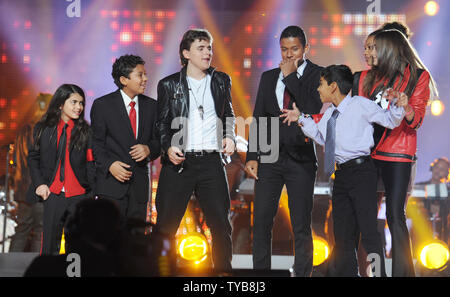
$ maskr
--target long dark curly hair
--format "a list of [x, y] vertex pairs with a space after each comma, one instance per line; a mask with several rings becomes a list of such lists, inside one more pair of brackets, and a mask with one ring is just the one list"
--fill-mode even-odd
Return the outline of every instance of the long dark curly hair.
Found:
[[[48, 109], [34, 128], [34, 146], [37, 151], [40, 145], [40, 140], [43, 130], [48, 127], [56, 127], [61, 118], [61, 108], [65, 103], [65, 102], [73, 93], [79, 94], [83, 99], [83, 107], [85, 104], [85, 95], [83, 90], [79, 86], [72, 84], [62, 84], [55, 92], [50, 102]], [[84, 107], [78, 119], [74, 119], [74, 126], [70, 140], [70, 149], [75, 148], [79, 150], [86, 148], [91, 133], [89, 125], [84, 118], [85, 109]]]

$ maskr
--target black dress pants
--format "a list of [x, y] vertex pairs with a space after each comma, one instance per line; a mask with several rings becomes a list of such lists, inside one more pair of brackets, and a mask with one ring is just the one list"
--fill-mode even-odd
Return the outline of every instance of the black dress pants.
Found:
[[67, 214], [73, 212], [77, 203], [86, 196], [82, 195], [66, 198], [64, 192], [62, 192], [58, 195], [51, 193], [47, 200], [43, 202], [44, 207], [43, 226], [43, 234], [41, 252], [42, 255], [55, 255], [59, 254], [61, 238], [65, 221], [64, 220], [67, 216]]
[[413, 264], [410, 238], [406, 222], [405, 209], [407, 198], [408, 185], [410, 180], [412, 163], [408, 162], [392, 162], [375, 160], [375, 164], [380, 170], [382, 179], [385, 187], [386, 203], [386, 217], [392, 239], [392, 277], [414, 277], [415, 273]]
[[211, 153], [206, 155], [197, 157], [187, 155], [183, 165], [183, 171], [178, 173], [179, 168], [170, 164], [163, 165], [160, 174], [156, 198], [157, 221], [155, 229], [171, 237], [175, 236], [177, 230], [184, 214], [191, 196], [194, 192], [206, 219], [206, 222], [211, 231], [213, 241], [212, 252], [212, 257], [214, 265], [214, 269], [218, 271], [230, 271], [232, 254], [231, 225], [229, 220], [230, 208], [230, 199], [226, 174], [219, 153]]
[[377, 172], [372, 160], [368, 159], [367, 161], [361, 164], [355, 164], [336, 171], [333, 188], [332, 203], [332, 212], [335, 241], [334, 254], [335, 268], [336, 276], [358, 276], [358, 269], [356, 253], [356, 234], [361, 231], [361, 241], [368, 255], [373, 254], [377, 257], [378, 263], [374, 263], [379, 271], [374, 271], [375, 275], [382, 276], [386, 276], [384, 252], [382, 244], [381, 235], [378, 231], [377, 226], [377, 214], [378, 212], [376, 194], [377, 184]]
[[312, 271], [313, 255], [313, 249], [311, 225], [311, 215], [313, 204], [314, 187], [316, 172], [316, 166], [314, 162], [301, 163], [293, 159], [285, 152], [281, 150], [278, 160], [274, 163], [259, 163], [258, 168], [258, 179], [255, 185], [254, 212], [253, 243], [253, 269], [267, 270], [271, 269], [272, 240], [272, 230], [279, 203], [281, 193], [284, 185], [286, 185], [288, 196], [288, 204], [292, 228], [294, 235], [294, 248], [295, 252], [294, 269], [296, 276], [310, 276]]

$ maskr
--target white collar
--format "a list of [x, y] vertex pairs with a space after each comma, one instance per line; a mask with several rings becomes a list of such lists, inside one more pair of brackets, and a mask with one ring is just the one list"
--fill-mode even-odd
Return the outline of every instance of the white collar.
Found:
[[133, 98], [132, 99], [121, 89], [120, 88], [120, 92], [124, 101], [126, 107], [128, 107], [131, 101], [137, 102], [136, 103], [137, 106], [138, 104], [138, 95], [137, 95]]

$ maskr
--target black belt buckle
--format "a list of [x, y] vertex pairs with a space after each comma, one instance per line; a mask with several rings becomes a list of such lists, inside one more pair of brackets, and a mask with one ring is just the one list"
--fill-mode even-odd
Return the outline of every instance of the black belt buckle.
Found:
[[348, 161], [341, 164], [336, 163], [336, 166], [338, 170], [342, 170], [341, 169], [356, 165], [359, 165], [365, 163], [371, 157], [367, 156], [362, 156], [364, 157], [359, 157]]

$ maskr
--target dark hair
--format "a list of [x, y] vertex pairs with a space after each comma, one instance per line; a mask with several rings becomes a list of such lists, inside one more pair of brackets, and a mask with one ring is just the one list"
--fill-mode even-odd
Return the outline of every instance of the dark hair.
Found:
[[298, 38], [301, 44], [305, 47], [307, 43], [307, 39], [306, 35], [303, 30], [303, 29], [298, 26], [287, 26], [282, 32], [280, 36], [280, 41], [284, 38], [290, 38], [288, 37]]
[[[47, 110], [35, 127], [34, 131], [34, 146], [36, 150], [39, 150], [42, 131], [47, 127], [56, 127], [61, 119], [61, 108], [65, 103], [66, 100], [73, 94], [79, 94], [83, 99], [83, 105], [85, 105], [85, 95], [83, 90], [79, 86], [72, 84], [62, 84], [55, 92], [51, 100]], [[84, 119], [85, 108], [84, 107], [78, 119], [74, 119], [74, 126], [70, 141], [70, 148], [74, 147], [80, 150], [86, 147], [90, 134], [89, 124]]]
[[321, 71], [320, 75], [327, 83], [329, 86], [333, 81], [337, 84], [341, 94], [347, 95], [352, 88], [353, 80], [353, 75], [351, 70], [348, 66], [344, 65], [330, 65]]
[[409, 28], [406, 24], [399, 22], [395, 21], [393, 22], [388, 22], [383, 24], [379, 29], [380, 30], [389, 30], [394, 29], [400, 31], [408, 40], [413, 34]]
[[[382, 91], [386, 88], [392, 86], [398, 77], [401, 81], [404, 77], [404, 71], [409, 65], [410, 77], [404, 92], [409, 98], [413, 92], [418, 79], [418, 69], [428, 70], [421, 60], [416, 51], [407, 38], [400, 31], [392, 29], [379, 31], [374, 34], [374, 42], [377, 52], [378, 65], [373, 67], [369, 70], [364, 82], [363, 87], [364, 93], [369, 96], [376, 82], [382, 79], [387, 81], [387, 85], [381, 83], [374, 92], [376, 93]], [[430, 97], [434, 98], [438, 96], [438, 92], [433, 79], [430, 73]], [[400, 87], [401, 83], [396, 86]]]
[[213, 42], [213, 38], [209, 31], [205, 29], [191, 29], [184, 33], [184, 34], [180, 43], [179, 49], [180, 61], [182, 66], [187, 66], [189, 60], [184, 57], [183, 53], [184, 49], [189, 51], [192, 44], [194, 42], [197, 40], [201, 40], [200, 41], [204, 40], [208, 41], [212, 43]]
[[124, 87], [120, 81], [120, 77], [123, 76], [129, 78], [130, 74], [137, 65], [145, 65], [145, 62], [141, 57], [133, 55], [124, 55], [115, 60], [115, 61], [112, 68], [112, 72], [111, 74], [114, 80], [114, 82], [119, 89], [121, 89]]

